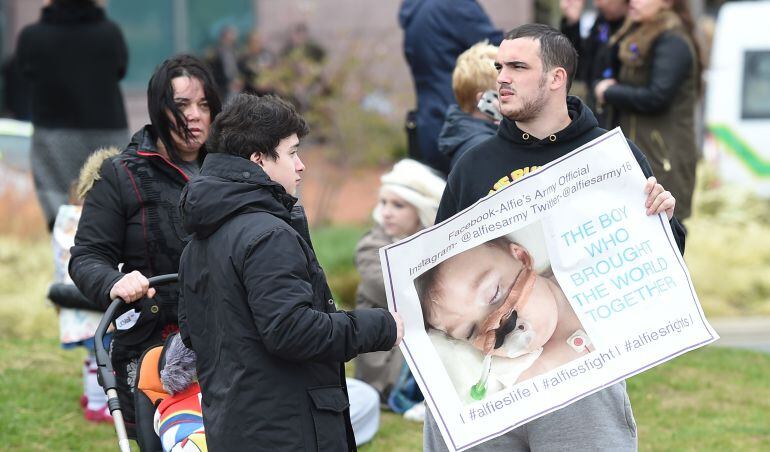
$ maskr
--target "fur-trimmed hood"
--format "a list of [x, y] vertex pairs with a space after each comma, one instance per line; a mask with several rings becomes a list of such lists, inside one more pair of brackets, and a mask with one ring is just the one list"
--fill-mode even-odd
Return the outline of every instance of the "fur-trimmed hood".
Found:
[[107, 148], [101, 148], [93, 152], [86, 161], [80, 171], [76, 188], [76, 195], [78, 199], [82, 201], [93, 186], [94, 182], [101, 178], [99, 171], [104, 161], [121, 153], [116, 147], [109, 147]]

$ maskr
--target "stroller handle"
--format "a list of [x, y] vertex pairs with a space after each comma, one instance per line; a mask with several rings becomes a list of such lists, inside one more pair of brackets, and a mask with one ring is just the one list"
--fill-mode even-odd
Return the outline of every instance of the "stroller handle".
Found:
[[[104, 337], [118, 309], [125, 302], [120, 298], [115, 298], [105, 312], [101, 319], [94, 335], [94, 347], [96, 350], [96, 363], [99, 368], [98, 376], [99, 382], [106, 392], [109, 389], [117, 389], [117, 385], [112, 367], [109, 354], [104, 347]], [[172, 273], [165, 275], [154, 276], [148, 279], [151, 287], [161, 286], [167, 284], [175, 283], [178, 279], [178, 273]], [[113, 412], [112, 400], [110, 400], [110, 412]]]
[[[99, 382], [105, 390], [117, 388], [116, 381], [108, 352], [105, 348], [103, 339], [110, 324], [112, 323], [115, 313], [124, 302], [121, 298], [115, 298], [111, 303], [104, 313], [96, 330], [94, 338], [95, 345], [96, 359], [98, 367], [98, 376]], [[155, 276], [148, 279], [150, 288], [177, 282], [178, 278], [178, 273]], [[110, 412], [114, 408], [110, 405]]]
[[[103, 315], [98, 326], [94, 337], [96, 357], [98, 369], [97, 376], [99, 383], [103, 388], [108, 397], [108, 407], [112, 416], [118, 438], [119, 449], [123, 452], [130, 452], [129, 440], [118, 397], [116, 379], [109, 355], [104, 346], [103, 338], [119, 307], [125, 302], [121, 299], [116, 297], [111, 303]], [[148, 279], [150, 287], [173, 283], [178, 280], [178, 273], [155, 276]]]

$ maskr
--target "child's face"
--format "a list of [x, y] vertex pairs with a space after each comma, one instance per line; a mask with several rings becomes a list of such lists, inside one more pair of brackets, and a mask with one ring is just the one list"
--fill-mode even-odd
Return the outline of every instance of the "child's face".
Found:
[[[515, 243], [507, 249], [494, 245], [483, 244], [444, 261], [441, 265], [431, 299], [424, 302], [431, 303], [429, 324], [454, 338], [469, 341], [482, 352], [481, 328], [487, 318], [504, 303], [523, 265], [516, 257], [516, 253], [527, 252]], [[512, 358], [538, 349], [549, 339], [555, 328], [557, 319], [556, 301], [548, 286], [539, 281], [523, 307], [517, 309], [516, 327], [507, 335], [502, 346], [492, 351], [494, 355]]]
[[379, 198], [384, 231], [390, 236], [396, 239], [404, 238], [418, 231], [422, 228], [417, 210], [415, 207], [394, 193], [386, 189], [382, 189]]

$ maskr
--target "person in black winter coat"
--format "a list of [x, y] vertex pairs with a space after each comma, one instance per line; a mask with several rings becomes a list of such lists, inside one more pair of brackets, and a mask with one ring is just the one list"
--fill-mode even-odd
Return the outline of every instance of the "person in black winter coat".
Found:
[[180, 324], [182, 340], [198, 354], [197, 370], [202, 391], [202, 408], [209, 449], [225, 451], [248, 450], [325, 451], [355, 450], [343, 364], [360, 353], [388, 350], [399, 342], [404, 331], [400, 317], [383, 309], [361, 309], [345, 312], [336, 310], [329, 287], [313, 251], [304, 214], [294, 195], [305, 169], [297, 153], [300, 139], [309, 131], [304, 120], [291, 105], [276, 97], [239, 94], [231, 100], [213, 125], [206, 159], [200, 173], [184, 190], [180, 204], [185, 230], [194, 236], [180, 259]]
[[417, 97], [416, 130], [420, 156], [410, 156], [445, 174], [449, 172], [449, 159], [439, 152], [437, 142], [447, 108], [455, 101], [451, 86], [451, 76], [457, 57], [474, 44], [486, 39], [493, 45], [498, 45], [502, 38], [502, 31], [494, 28], [489, 18], [476, 0], [404, 0], [399, 10], [399, 22], [404, 32], [404, 53], [411, 70]]
[[42, 9], [39, 21], [24, 28], [19, 35], [16, 52], [16, 63], [20, 74], [29, 90], [32, 123], [34, 127], [31, 151], [31, 165], [36, 191], [45, 219], [50, 231], [60, 205], [67, 204], [69, 190], [90, 153], [99, 148], [124, 147], [129, 136], [125, 109], [119, 83], [126, 73], [128, 64], [128, 52], [120, 28], [106, 17], [104, 10], [92, 0], [52, 0]]
[[[495, 64], [499, 73], [497, 80], [503, 118], [497, 134], [468, 152], [451, 173], [438, 210], [436, 222], [441, 222], [466, 208], [490, 193], [501, 189], [527, 174], [563, 156], [605, 133], [598, 125], [594, 115], [577, 97], [567, 97], [577, 61], [577, 53], [565, 35], [547, 25], [527, 24], [508, 32], [500, 45]], [[568, 450], [576, 448], [588, 450], [637, 450], [636, 426], [624, 382], [620, 382], [556, 411], [541, 417], [481, 445], [473, 450]], [[644, 190], [647, 215], [667, 214], [680, 251], [684, 252], [684, 229], [673, 215], [676, 199], [655, 180], [646, 158], [636, 146], [629, 142], [631, 149], [647, 180]], [[424, 430], [424, 449], [429, 452], [446, 450], [435, 419], [428, 412]]]
[[177, 284], [149, 290], [147, 277], [177, 272], [180, 254], [188, 240], [181, 226], [178, 203], [183, 188], [198, 171], [199, 163], [205, 155], [204, 143], [208, 135], [211, 122], [221, 109], [212, 76], [203, 62], [192, 56], [182, 55], [167, 60], [158, 67], [150, 80], [148, 90], [148, 105], [151, 123], [137, 132], [123, 152], [105, 161], [100, 168], [99, 177], [86, 197], [69, 264], [70, 277], [84, 295], [106, 308], [112, 299], [121, 298], [127, 303], [119, 312], [111, 352], [111, 358], [118, 382], [118, 391], [123, 414], [128, 422], [134, 422], [133, 391], [137, 359], [147, 347], [158, 343], [177, 328]]

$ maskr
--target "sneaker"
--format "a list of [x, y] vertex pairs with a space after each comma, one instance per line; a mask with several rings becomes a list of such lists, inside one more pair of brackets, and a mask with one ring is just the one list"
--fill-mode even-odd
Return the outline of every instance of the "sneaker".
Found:
[[112, 422], [112, 417], [106, 404], [103, 408], [95, 410], [89, 409], [84, 410], [84, 416], [87, 421], [96, 423], [105, 422]]
[[87, 407], [88, 401], [88, 397], [84, 394], [82, 395], [81, 396], [79, 402], [82, 409], [84, 409]]
[[419, 402], [421, 403], [416, 404], [404, 413], [403, 417], [407, 420], [415, 422], [424, 422], [425, 416], [425, 406], [424, 402]]

